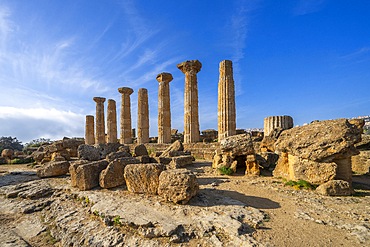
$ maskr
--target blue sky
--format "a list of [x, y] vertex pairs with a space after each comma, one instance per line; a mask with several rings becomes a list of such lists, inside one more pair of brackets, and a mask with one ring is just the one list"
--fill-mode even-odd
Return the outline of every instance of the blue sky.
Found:
[[158, 73], [165, 72], [172, 73], [174, 80], [170, 83], [171, 99], [172, 127], [183, 131], [183, 99], [184, 75], [175, 65], [186, 60], [198, 59], [204, 66], [198, 74], [200, 129], [217, 129], [217, 90], [219, 62], [225, 59], [233, 60], [236, 91], [237, 128], [263, 128], [263, 118], [272, 115], [292, 115], [297, 126], [311, 121], [365, 115], [370, 115], [370, 1], [321, 0], [251, 1], [183, 1], [79, 0], [0, 0], [0, 136], [15, 136], [24, 143], [40, 137], [55, 139], [60, 139], [64, 136], [84, 136], [85, 115], [95, 113], [95, 103], [91, 98], [98, 96], [115, 99], [120, 106], [120, 95], [116, 88], [126, 86], [134, 89], [131, 99], [132, 109], [132, 125], [136, 128], [137, 110], [137, 92], [139, 88], [147, 88], [149, 92], [150, 120], [150, 136], [157, 136], [157, 103], [158, 83], [155, 78]]

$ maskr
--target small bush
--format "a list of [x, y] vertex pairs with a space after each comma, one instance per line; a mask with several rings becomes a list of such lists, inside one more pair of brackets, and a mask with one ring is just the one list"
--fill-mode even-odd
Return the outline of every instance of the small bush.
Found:
[[27, 158], [23, 159], [19, 158], [16, 158], [12, 160], [11, 159], [10, 164], [25, 164], [32, 163], [33, 161], [33, 159], [31, 158]]
[[230, 175], [234, 173], [232, 169], [228, 167], [221, 167], [217, 169], [219, 170], [221, 174], [226, 175]]
[[114, 225], [119, 226], [123, 225], [122, 224], [120, 221], [120, 216], [118, 215], [114, 217], [113, 220]]
[[303, 189], [310, 190], [314, 190], [317, 186], [312, 184], [307, 181], [303, 180], [295, 181], [289, 180], [291, 181], [286, 181], [285, 184], [287, 186], [291, 186], [296, 189]]

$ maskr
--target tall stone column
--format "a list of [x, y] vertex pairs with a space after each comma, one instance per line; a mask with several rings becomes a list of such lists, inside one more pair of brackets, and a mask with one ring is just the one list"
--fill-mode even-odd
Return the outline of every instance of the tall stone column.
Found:
[[232, 61], [228, 60], [220, 61], [219, 70], [218, 97], [218, 140], [219, 142], [226, 137], [231, 136], [236, 134], [236, 120], [235, 97], [235, 88], [234, 84], [233, 75]]
[[185, 74], [184, 107], [184, 143], [193, 143], [198, 142], [200, 138], [199, 127], [198, 102], [198, 96], [197, 73], [201, 70], [202, 64], [197, 60], [192, 60], [190, 61], [186, 61], [179, 64], [176, 66]]
[[91, 145], [95, 144], [94, 123], [94, 116], [90, 115], [86, 115], [85, 130], [85, 144], [90, 145]]
[[269, 136], [270, 134], [274, 129], [279, 127], [285, 130], [286, 129], [294, 128], [293, 127], [293, 119], [291, 116], [287, 116], [286, 115], [282, 116], [272, 116], [264, 118], [264, 134], [265, 136]]
[[105, 129], [104, 110], [104, 103], [106, 99], [102, 97], [94, 97], [93, 99], [96, 103], [96, 122], [95, 129], [96, 127], [95, 136], [95, 144], [101, 144], [105, 143]]
[[169, 73], [162, 73], [158, 74], [156, 78], [159, 83], [158, 98], [158, 143], [171, 143], [171, 122], [170, 99], [170, 88], [169, 83], [173, 80], [173, 76]]
[[120, 87], [122, 88], [118, 88], [118, 92], [122, 94], [120, 118], [120, 143], [123, 144], [128, 144], [132, 143], [132, 135], [131, 114], [131, 107], [130, 96], [133, 92], [133, 89], [126, 87]]
[[115, 100], [112, 99], [108, 99], [107, 114], [107, 143], [116, 143], [117, 141], [117, 121], [116, 108], [116, 104]]
[[149, 116], [148, 95], [148, 90], [144, 88], [140, 88], [138, 91], [138, 106], [137, 133], [137, 142], [138, 144], [149, 143]]

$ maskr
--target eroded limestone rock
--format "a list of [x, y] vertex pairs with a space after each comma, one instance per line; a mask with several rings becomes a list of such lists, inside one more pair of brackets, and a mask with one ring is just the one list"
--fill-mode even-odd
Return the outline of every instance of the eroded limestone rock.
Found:
[[331, 196], [348, 196], [352, 194], [354, 192], [353, 191], [350, 184], [346, 181], [340, 180], [332, 180], [322, 184], [316, 188], [316, 192], [322, 195]]
[[37, 169], [37, 175], [41, 178], [49, 177], [53, 177], [67, 174], [69, 172], [69, 168], [70, 164], [68, 161], [56, 161], [58, 162], [53, 161], [55, 162], [50, 162], [45, 164], [41, 167]]
[[159, 177], [159, 181], [158, 194], [166, 200], [171, 201], [175, 203], [182, 204], [186, 204], [190, 199], [196, 195], [199, 189], [199, 185], [197, 181], [196, 177], [192, 172], [185, 169], [174, 169], [172, 170], [167, 170], [162, 172]]
[[131, 164], [126, 166], [124, 170], [124, 177], [126, 181], [127, 188], [130, 192], [139, 193], [153, 194], [157, 194], [160, 173], [164, 170], [164, 166], [161, 164], [151, 163], [149, 164]]
[[105, 160], [100, 160], [102, 161], [98, 161], [80, 165], [76, 168], [76, 181], [77, 187], [81, 190], [88, 190], [93, 188], [99, 185], [99, 180], [100, 172], [105, 169], [108, 165], [108, 162]]
[[192, 164], [194, 158], [192, 156], [188, 155], [184, 156], [181, 156], [173, 157], [169, 165], [170, 168], [175, 169], [179, 168], [183, 168], [187, 166]]

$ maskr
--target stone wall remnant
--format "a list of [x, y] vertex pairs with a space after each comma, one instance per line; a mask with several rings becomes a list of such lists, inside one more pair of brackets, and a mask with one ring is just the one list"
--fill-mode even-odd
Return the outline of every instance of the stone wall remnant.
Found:
[[234, 84], [233, 75], [232, 61], [228, 60], [224, 60], [220, 62], [219, 69], [218, 97], [218, 141], [220, 141], [226, 137], [231, 136], [236, 134], [236, 118], [235, 95], [235, 88]]
[[104, 110], [104, 103], [106, 99], [102, 97], [94, 97], [93, 99], [96, 103], [96, 119], [95, 129], [96, 127], [95, 136], [95, 143], [97, 144], [101, 144], [105, 143], [105, 129]]
[[281, 128], [284, 130], [288, 129], [293, 128], [293, 119], [291, 116], [287, 116], [285, 115], [283, 116], [272, 116], [264, 118], [264, 134], [265, 136], [269, 136], [272, 131], [276, 128]]
[[198, 90], [197, 73], [201, 70], [202, 64], [197, 60], [189, 60], [191, 61], [186, 61], [179, 64], [177, 66], [185, 75], [184, 103], [184, 143], [197, 143], [200, 139], [199, 117], [198, 112]]
[[123, 144], [128, 144], [132, 143], [132, 135], [131, 114], [131, 105], [130, 96], [133, 92], [133, 89], [126, 87], [120, 87], [122, 88], [118, 88], [118, 92], [122, 94], [121, 97], [121, 102], [120, 123], [120, 143]]
[[164, 72], [157, 75], [156, 79], [159, 83], [158, 96], [158, 143], [171, 143], [171, 121], [170, 98], [170, 88], [169, 84], [173, 79], [172, 74]]
[[138, 109], [137, 130], [137, 143], [140, 144], [149, 143], [149, 115], [148, 94], [148, 90], [144, 88], [140, 88], [138, 91]]

